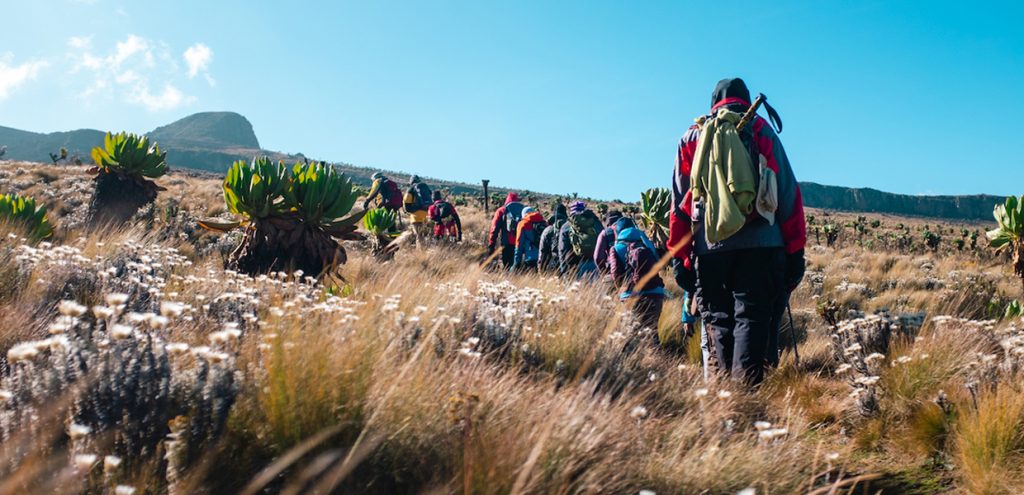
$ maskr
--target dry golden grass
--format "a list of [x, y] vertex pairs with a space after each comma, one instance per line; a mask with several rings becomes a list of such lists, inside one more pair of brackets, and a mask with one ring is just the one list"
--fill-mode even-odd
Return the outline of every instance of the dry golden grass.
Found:
[[[279, 491], [525, 493], [733, 493], [752, 486], [759, 493], [799, 493], [857, 488], [892, 492], [962, 490], [977, 493], [1014, 493], [1024, 477], [1020, 461], [1023, 401], [1008, 370], [978, 386], [982, 356], [1003, 353], [1000, 343], [1014, 334], [1008, 321], [987, 327], [926, 325], [919, 338], [894, 343], [879, 372], [879, 411], [870, 418], [855, 414], [848, 377], [837, 371], [828, 325], [818, 315], [817, 304], [830, 299], [850, 310], [988, 316], [988, 302], [1019, 297], [1019, 284], [1000, 261], [981, 251], [874, 250], [842, 237], [837, 248], [809, 246], [809, 277], [793, 297], [793, 313], [806, 334], [800, 343], [800, 366], [789, 350], [761, 388], [752, 392], [703, 378], [696, 339], [679, 342], [680, 299], [667, 299], [658, 332], [667, 346], [632, 331], [628, 313], [604, 284], [578, 284], [539, 274], [510, 274], [479, 266], [487, 218], [475, 207], [460, 208], [468, 236], [462, 246], [403, 247], [392, 262], [379, 263], [358, 242], [346, 245], [351, 259], [342, 269], [349, 285], [335, 292], [288, 277], [245, 277], [222, 270], [226, 240], [194, 228], [194, 218], [224, 213], [217, 178], [170, 175], [154, 211], [137, 226], [106, 232], [87, 232], [75, 223], [88, 180], [81, 169], [6, 163], [0, 166], [0, 182], [45, 199], [59, 228], [51, 245], [35, 245], [32, 262], [19, 261], [23, 243], [0, 232], [0, 350], [7, 351], [17, 342], [45, 337], [61, 299], [99, 306], [110, 292], [131, 294], [128, 312], [158, 312], [161, 302], [178, 302], [192, 307], [158, 332], [168, 341], [203, 346], [230, 321], [241, 325], [241, 339], [217, 346], [232, 356], [239, 387], [224, 430], [184, 472], [189, 492], [234, 493], [249, 488]], [[147, 492], [166, 492], [169, 482], [159, 445], [145, 469], [119, 480]], [[41, 487], [66, 466], [66, 460], [45, 464], [62, 450], [35, 453], [37, 472], [17, 481], [19, 487]], [[188, 263], [155, 267], [141, 256], [173, 250]], [[128, 263], [144, 264], [150, 278], [96, 273]], [[60, 491], [85, 491], [81, 480], [72, 476]], [[885, 218], [884, 223], [916, 226], [922, 222]], [[880, 475], [884, 481], [854, 480], [858, 475]], [[941, 391], [948, 402], [946, 409], [935, 403]], [[108, 486], [100, 479], [91, 481], [94, 491]], [[8, 478], [25, 470], [3, 469]], [[672, 293], [680, 293], [665, 274]]]

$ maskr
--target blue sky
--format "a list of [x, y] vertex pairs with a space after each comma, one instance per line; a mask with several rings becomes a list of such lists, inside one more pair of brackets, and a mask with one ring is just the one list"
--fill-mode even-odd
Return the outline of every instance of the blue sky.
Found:
[[799, 180], [917, 194], [1020, 194], [1023, 175], [1017, 110], [1024, 84], [1024, 9], [1019, 2], [742, 2], [724, 2], [386, 1], [347, 2], [37, 0], [5, 3], [4, 29], [0, 31], [0, 125], [45, 132], [83, 127], [144, 132], [197, 111], [232, 110], [249, 117], [264, 148], [469, 182], [488, 177], [495, 184], [542, 191], [634, 200], [644, 188], [668, 185], [677, 140], [695, 116], [707, 110], [713, 84], [722, 77], [743, 76], [754, 93], [765, 92], [786, 123], [781, 136]]

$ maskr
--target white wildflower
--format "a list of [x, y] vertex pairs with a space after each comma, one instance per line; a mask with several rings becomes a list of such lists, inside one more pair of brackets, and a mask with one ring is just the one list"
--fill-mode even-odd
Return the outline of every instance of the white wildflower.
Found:
[[709, 394], [709, 390], [706, 388], [698, 388], [700, 389], [696, 389], [694, 393], [695, 393], [696, 397], [701, 398], [706, 396]]
[[81, 470], [88, 470], [92, 468], [95, 464], [97, 460], [97, 456], [92, 454], [79, 454], [74, 456], [73, 461], [74, 466]]
[[119, 467], [123, 460], [120, 457], [112, 455], [108, 455], [104, 457], [104, 467], [105, 471], [112, 471]]
[[131, 337], [134, 330], [132, 326], [120, 324], [116, 324], [111, 327], [110, 331], [110, 335], [113, 339], [118, 340], [126, 339]]
[[87, 307], [72, 300], [64, 300], [59, 303], [58, 310], [60, 313], [66, 316], [77, 317], [83, 315], [88, 309]]
[[127, 302], [129, 295], [122, 293], [112, 293], [106, 295], [105, 298], [106, 303], [110, 306], [116, 306], [124, 304]]
[[768, 429], [772, 427], [772, 425], [770, 422], [762, 421], [757, 421], [754, 423], [754, 427], [759, 431], [763, 431]]
[[732, 394], [730, 391], [726, 390], [722, 390], [717, 393], [717, 397], [720, 399], [725, 399], [730, 398]]
[[134, 487], [127, 485], [117, 485], [114, 491], [114, 495], [134, 495], [136, 491]]
[[160, 314], [165, 317], [169, 318], [173, 318], [179, 316], [183, 313], [184, 309], [184, 305], [182, 303], [174, 302], [162, 302], [160, 305]]
[[875, 352], [871, 354], [864, 358], [864, 362], [866, 363], [870, 363], [874, 361], [884, 359], [886, 355], [879, 353]]
[[71, 439], [76, 439], [83, 438], [91, 433], [92, 429], [89, 426], [73, 423], [68, 426], [68, 433]]
[[647, 416], [648, 411], [643, 405], [638, 405], [631, 409], [630, 416], [635, 419], [641, 419]]

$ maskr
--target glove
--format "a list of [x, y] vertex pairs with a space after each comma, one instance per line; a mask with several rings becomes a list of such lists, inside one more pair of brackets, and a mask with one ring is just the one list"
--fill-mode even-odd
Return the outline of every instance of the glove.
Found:
[[683, 261], [677, 258], [672, 260], [674, 277], [678, 285], [686, 291], [693, 294], [696, 290], [696, 279], [697, 281], [695, 270], [686, 268]]
[[785, 269], [784, 282], [787, 290], [791, 292], [797, 288], [801, 282], [804, 276], [806, 268], [805, 254], [803, 249], [794, 253], [786, 255], [785, 264]]

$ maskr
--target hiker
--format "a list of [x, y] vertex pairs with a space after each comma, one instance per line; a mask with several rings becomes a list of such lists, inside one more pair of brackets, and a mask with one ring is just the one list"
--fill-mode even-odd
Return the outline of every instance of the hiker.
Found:
[[492, 219], [489, 236], [487, 253], [490, 257], [500, 245], [501, 251], [500, 255], [502, 264], [505, 269], [510, 269], [514, 262], [517, 226], [522, 218], [523, 205], [518, 194], [514, 192], [509, 192], [503, 205], [496, 210]]
[[781, 132], [781, 119], [771, 106], [764, 104], [775, 130], [766, 120], [756, 116], [737, 133], [736, 126], [751, 106], [750, 92], [739, 78], [720, 80], [713, 93], [711, 111], [688, 130], [680, 141], [674, 173], [668, 247], [673, 254], [673, 268], [677, 284], [697, 298], [704, 330], [715, 351], [715, 358], [725, 374], [751, 384], [760, 383], [763, 378], [773, 310], [787, 287], [797, 287], [803, 275], [806, 227], [800, 190], [785, 152], [776, 132]]
[[615, 242], [608, 255], [609, 277], [617, 286], [622, 288], [619, 299], [629, 304], [642, 329], [652, 329], [656, 340], [658, 325], [665, 295], [664, 283], [656, 268], [659, 257], [652, 243], [642, 231], [634, 226], [623, 228], [616, 233]]
[[411, 227], [415, 240], [417, 246], [421, 246], [422, 241], [426, 236], [428, 214], [428, 210], [433, 202], [433, 198], [431, 190], [426, 184], [422, 182], [419, 176], [413, 175], [410, 179], [408, 188], [404, 197], [404, 207], [406, 212], [410, 214], [410, 219]]
[[364, 210], [368, 208], [376, 200], [377, 206], [393, 211], [399, 211], [403, 205], [403, 197], [400, 188], [396, 182], [388, 178], [382, 172], [376, 172], [371, 176], [372, 184], [369, 192], [362, 205]]
[[546, 222], [541, 213], [530, 207], [525, 207], [522, 212], [522, 218], [517, 226], [514, 260], [510, 271], [526, 272], [537, 268], [539, 257], [540, 234], [546, 227]]
[[608, 226], [602, 230], [598, 236], [594, 253], [594, 261], [597, 269], [600, 273], [604, 274], [608, 273], [609, 267], [608, 255], [616, 240], [617, 233], [614, 229], [616, 222], [624, 216], [620, 210], [611, 210], [606, 213], [604, 225]]
[[583, 201], [576, 201], [570, 205], [568, 220], [560, 231], [559, 250], [561, 262], [560, 271], [561, 275], [572, 274], [574, 278], [594, 277], [596, 273], [596, 266], [594, 262], [594, 251], [596, 247], [597, 237], [604, 227], [594, 212], [587, 208]]
[[433, 203], [428, 210], [428, 216], [434, 225], [433, 230], [434, 239], [438, 241], [461, 242], [463, 234], [461, 220], [455, 207], [450, 202], [444, 201], [441, 191], [434, 191], [432, 195]]
[[558, 245], [558, 240], [559, 232], [562, 227], [567, 221], [567, 211], [565, 205], [559, 202], [555, 204], [554, 212], [547, 222], [548, 224], [542, 233], [540, 238], [539, 259], [539, 269], [542, 271], [555, 271], [559, 268]]

